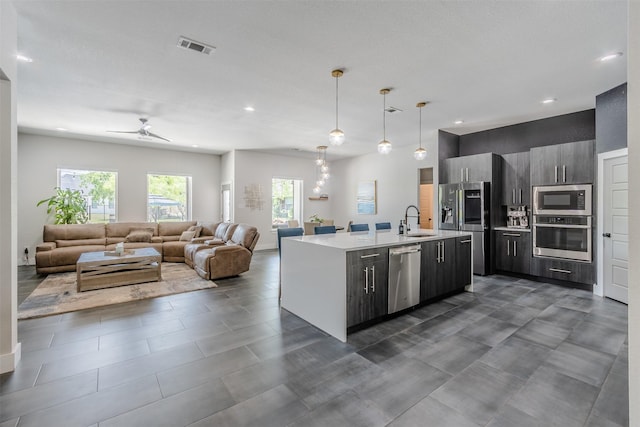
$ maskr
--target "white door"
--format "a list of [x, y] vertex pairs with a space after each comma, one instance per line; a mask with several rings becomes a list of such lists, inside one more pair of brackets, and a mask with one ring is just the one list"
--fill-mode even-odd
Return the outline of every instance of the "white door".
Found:
[[604, 294], [608, 297], [627, 304], [628, 300], [628, 175], [628, 156], [624, 156], [604, 160], [603, 167], [604, 176], [603, 189], [604, 206], [603, 219], [604, 226], [603, 231], [603, 266]]

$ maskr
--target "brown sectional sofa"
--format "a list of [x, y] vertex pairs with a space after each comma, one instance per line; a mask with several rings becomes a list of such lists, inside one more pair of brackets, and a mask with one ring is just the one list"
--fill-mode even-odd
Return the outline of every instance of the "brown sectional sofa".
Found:
[[[43, 232], [43, 243], [36, 246], [36, 271], [40, 274], [44, 274], [68, 271], [75, 271], [77, 261], [81, 253], [95, 251], [114, 250], [117, 243], [124, 242], [125, 249], [147, 247], [154, 247], [162, 256], [164, 262], [184, 262], [184, 250], [186, 245], [190, 243], [202, 243], [207, 240], [214, 239], [216, 230], [220, 223], [214, 222], [183, 221], [154, 223], [148, 222], [124, 222], [101, 224], [45, 225]], [[132, 230], [148, 230], [151, 234], [150, 242], [131, 242], [126, 239]], [[200, 237], [195, 237], [187, 241], [180, 241], [181, 234], [192, 226], [201, 227]]]

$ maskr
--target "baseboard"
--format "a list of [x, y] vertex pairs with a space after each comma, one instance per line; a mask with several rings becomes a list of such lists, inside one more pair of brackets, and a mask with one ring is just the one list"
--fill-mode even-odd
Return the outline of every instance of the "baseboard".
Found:
[[21, 358], [21, 343], [17, 343], [17, 344], [12, 353], [9, 353], [0, 355], [0, 375], [5, 373], [14, 371], [17, 365]]

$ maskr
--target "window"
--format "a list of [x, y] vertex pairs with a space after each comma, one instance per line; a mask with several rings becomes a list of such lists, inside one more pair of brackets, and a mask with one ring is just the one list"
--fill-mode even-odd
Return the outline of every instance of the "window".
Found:
[[294, 220], [298, 220], [301, 224], [302, 212], [302, 180], [282, 178], [272, 178], [272, 229], [287, 226], [287, 221]]
[[191, 219], [191, 205], [190, 201], [191, 191], [191, 177], [187, 176], [166, 175], [148, 174], [148, 185], [147, 189], [148, 199], [148, 221], [152, 222], [167, 221], [183, 221]]
[[117, 220], [116, 199], [116, 190], [117, 174], [116, 172], [67, 169], [58, 169], [58, 177], [59, 187], [65, 189], [81, 190], [87, 200], [87, 208], [89, 216], [89, 222], [98, 223], [113, 222]]

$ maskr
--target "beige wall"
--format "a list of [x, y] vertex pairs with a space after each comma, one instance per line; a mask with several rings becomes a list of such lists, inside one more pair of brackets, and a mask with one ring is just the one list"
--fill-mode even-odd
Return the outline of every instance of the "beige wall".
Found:
[[44, 206], [36, 207], [37, 202], [50, 196], [57, 184], [57, 168], [117, 171], [118, 175], [117, 202], [117, 221], [147, 221], [147, 173], [186, 175], [192, 176], [192, 220], [218, 220], [220, 216], [219, 198], [220, 178], [220, 156], [88, 141], [84, 140], [25, 134], [18, 134], [18, 140], [18, 207], [21, 212], [18, 229], [18, 256], [21, 263], [24, 248], [28, 248], [30, 254], [34, 254], [36, 245], [42, 241], [42, 225], [51, 221]]
[[13, 7], [9, 2], [0, 1], [0, 201], [0, 272], [0, 373], [12, 371], [20, 359], [20, 345], [17, 341], [17, 281], [16, 258], [17, 190], [16, 186], [17, 176], [17, 134], [16, 121], [17, 71], [15, 55], [17, 46], [17, 18]]

